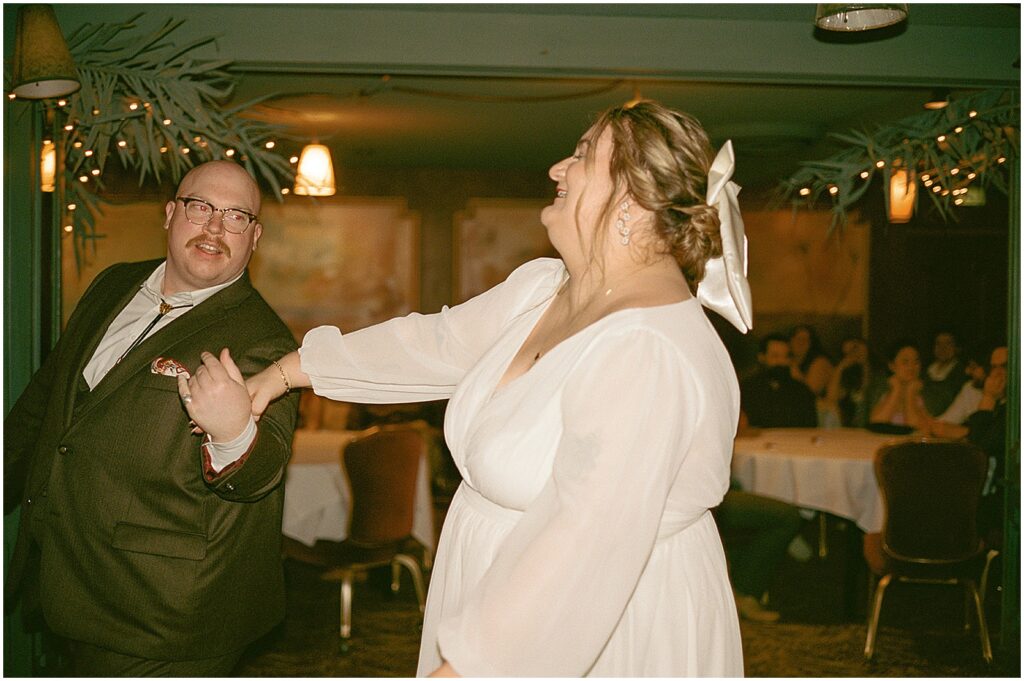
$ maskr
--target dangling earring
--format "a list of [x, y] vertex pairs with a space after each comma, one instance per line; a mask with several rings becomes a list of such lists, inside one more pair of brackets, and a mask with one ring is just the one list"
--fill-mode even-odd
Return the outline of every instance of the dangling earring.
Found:
[[627, 199], [620, 204], [620, 210], [619, 215], [616, 221], [616, 228], [620, 236], [620, 244], [629, 246], [631, 229], [627, 224], [631, 217], [628, 211], [630, 206], [630, 201]]

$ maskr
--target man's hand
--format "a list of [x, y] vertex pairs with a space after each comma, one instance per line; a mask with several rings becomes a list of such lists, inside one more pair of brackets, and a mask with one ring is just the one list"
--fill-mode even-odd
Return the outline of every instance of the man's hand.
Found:
[[228, 348], [223, 348], [219, 359], [207, 351], [201, 354], [202, 363], [187, 382], [183, 375], [178, 375], [178, 390], [187, 412], [198, 428], [210, 435], [213, 442], [228, 442], [241, 435], [249, 421], [252, 405], [242, 374], [232, 359]]

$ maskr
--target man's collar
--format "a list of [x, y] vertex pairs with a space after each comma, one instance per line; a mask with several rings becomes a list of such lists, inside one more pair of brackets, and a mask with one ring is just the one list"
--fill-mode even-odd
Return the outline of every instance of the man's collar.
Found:
[[183, 291], [167, 296], [161, 294], [166, 268], [166, 260], [159, 264], [142, 285], [141, 289], [145, 296], [155, 304], [159, 304], [162, 301], [174, 305], [197, 305], [241, 279], [245, 274], [245, 268], [234, 278], [230, 281], [207, 288], [191, 291]]

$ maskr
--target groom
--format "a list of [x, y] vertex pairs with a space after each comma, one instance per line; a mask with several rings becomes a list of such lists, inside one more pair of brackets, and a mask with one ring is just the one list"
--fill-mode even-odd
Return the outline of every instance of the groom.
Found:
[[[296, 347], [291, 333], [251, 285], [246, 268], [261, 234], [259, 186], [239, 164], [216, 160], [194, 168], [183, 178], [175, 198], [166, 204], [167, 259], [116, 265], [97, 275], [71, 317], [63, 334], [4, 422], [5, 513], [21, 504], [19, 535], [5, 585], [8, 609], [20, 595], [28, 608], [40, 607], [49, 628], [69, 642], [72, 674], [88, 676], [223, 676], [230, 673], [246, 645], [283, 619], [283, 578], [280, 556], [283, 477], [297, 414], [297, 392], [271, 406], [256, 425], [242, 380]], [[191, 414], [204, 435], [195, 435], [178, 391], [177, 374], [191, 373], [220, 399]]]

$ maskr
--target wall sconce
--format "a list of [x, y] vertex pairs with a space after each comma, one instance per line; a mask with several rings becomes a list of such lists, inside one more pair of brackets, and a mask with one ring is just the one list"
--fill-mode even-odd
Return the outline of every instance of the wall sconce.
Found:
[[891, 174], [889, 193], [889, 203], [888, 222], [896, 224], [909, 222], [912, 217], [917, 194], [916, 179], [912, 173], [905, 169], [894, 169]]
[[923, 104], [924, 108], [931, 110], [936, 110], [944, 108], [949, 105], [950, 91], [948, 88], [936, 88], [933, 92], [929, 99]]
[[336, 191], [334, 171], [330, 151], [325, 145], [317, 144], [308, 144], [303, 149], [300, 156], [294, 188], [294, 193], [298, 195], [311, 196], [332, 196]]
[[907, 4], [880, 4], [843, 3], [839, 4], [817, 4], [815, 23], [820, 29], [844, 32], [863, 31], [881, 28], [893, 25], [905, 20], [907, 16]]
[[68, 95], [80, 89], [81, 85], [78, 79], [73, 61], [52, 7], [48, 5], [26, 5], [18, 9], [12, 79], [15, 97], [36, 100]]
[[41, 152], [40, 167], [40, 175], [41, 191], [46, 192], [54, 192], [56, 181], [56, 149], [54, 143], [47, 139], [43, 144]]

